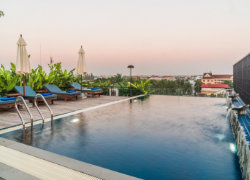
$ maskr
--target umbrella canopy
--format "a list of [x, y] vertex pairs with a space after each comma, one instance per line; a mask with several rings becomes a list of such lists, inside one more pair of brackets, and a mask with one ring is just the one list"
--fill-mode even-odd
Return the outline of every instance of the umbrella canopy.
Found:
[[80, 75], [81, 75], [81, 92], [82, 90], [82, 75], [85, 74], [86, 74], [86, 68], [85, 57], [85, 53], [82, 47], [81, 45], [81, 47], [78, 53], [79, 53], [79, 56], [76, 69], [76, 73]]
[[82, 45], [78, 53], [79, 55], [76, 69], [76, 73], [80, 75], [86, 74], [86, 68], [85, 57], [85, 53], [82, 47]]
[[20, 35], [20, 37], [17, 43], [18, 46], [17, 49], [16, 68], [16, 73], [19, 74], [27, 74], [31, 72], [29, 58], [27, 53], [26, 46], [27, 45], [23, 38], [22, 39], [22, 35]]
[[26, 43], [22, 37], [22, 35], [20, 35], [20, 37], [17, 43], [17, 50], [16, 67], [16, 73], [18, 74], [22, 74], [23, 76], [23, 94], [25, 97], [25, 80], [24, 75], [29, 73], [31, 72], [29, 59], [26, 48]]

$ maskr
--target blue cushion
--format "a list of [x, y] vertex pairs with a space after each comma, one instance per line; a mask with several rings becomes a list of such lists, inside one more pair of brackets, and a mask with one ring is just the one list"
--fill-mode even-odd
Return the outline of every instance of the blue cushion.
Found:
[[80, 94], [80, 92], [76, 91], [70, 93], [65, 91], [62, 91], [60, 88], [53, 84], [48, 84], [50, 85], [44, 85], [45, 88], [50, 92], [54, 94], [74, 94], [72, 95], [76, 94]]
[[8, 98], [0, 98], [1, 101], [5, 101], [14, 100], [17, 98], [15, 97], [10, 97]]
[[40, 93], [44, 96], [48, 96], [53, 94], [52, 93]]
[[68, 93], [72, 93], [77, 91], [74, 90], [70, 90], [66, 91]]
[[98, 88], [91, 88], [91, 90], [101, 90]]

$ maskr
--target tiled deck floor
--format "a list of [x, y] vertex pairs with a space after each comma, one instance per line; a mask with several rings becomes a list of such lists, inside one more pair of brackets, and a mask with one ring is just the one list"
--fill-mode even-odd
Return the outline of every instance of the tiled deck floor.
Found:
[[[69, 101], [58, 100], [54, 102], [54, 104], [50, 106], [55, 115], [63, 114], [66, 113], [78, 110], [103, 104], [123, 99], [127, 98], [128, 97], [102, 96], [101, 97], [89, 98], [75, 100]], [[0, 109], [0, 129], [18, 124], [21, 124], [21, 122], [20, 118], [19, 118], [15, 108], [13, 108], [9, 110], [4, 110]], [[33, 105], [29, 104], [30, 108], [34, 118], [34, 120], [41, 119], [41, 118], [38, 112], [35, 107], [31, 107]], [[44, 105], [39, 105], [40, 108], [42, 112], [45, 117], [49, 117], [49, 112], [46, 106]], [[28, 113], [27, 113], [25, 108], [21, 108], [21, 112], [26, 122], [30, 122]]]

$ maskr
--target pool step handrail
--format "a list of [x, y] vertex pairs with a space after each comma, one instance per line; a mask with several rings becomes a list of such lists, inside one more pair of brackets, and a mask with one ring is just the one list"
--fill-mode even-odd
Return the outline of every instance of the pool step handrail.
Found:
[[31, 128], [32, 126], [33, 128], [33, 116], [23, 97], [22, 96], [18, 96], [16, 99], [15, 103], [15, 107], [17, 111], [18, 115], [22, 122], [23, 128], [24, 130], [25, 128], [25, 121], [24, 121], [22, 116], [19, 110], [18, 105], [17, 103], [19, 99], [22, 101], [30, 117]]
[[38, 106], [37, 102], [37, 98], [40, 97], [41, 97], [41, 98], [49, 110], [50, 111], [51, 121], [51, 126], [53, 123], [53, 112], [46, 100], [43, 95], [38, 93], [38, 95], [37, 93], [34, 99], [34, 104], [38, 111], [42, 119], [43, 124], [45, 121], [45, 119], [43, 115]]

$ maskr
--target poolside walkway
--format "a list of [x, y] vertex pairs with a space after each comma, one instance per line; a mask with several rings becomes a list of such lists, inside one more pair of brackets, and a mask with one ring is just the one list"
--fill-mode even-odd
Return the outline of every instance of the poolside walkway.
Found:
[[[126, 99], [128, 97], [124, 97], [118, 96], [119, 97], [113, 96], [100, 96], [102, 97], [89, 98], [79, 99], [76, 101], [67, 101], [59, 100], [55, 101], [53, 105], [50, 106], [55, 116], [57, 115], [66, 113], [74, 111], [81, 109], [92, 107], [99, 105], [104, 104], [111, 102], [117, 101], [122, 99]], [[7, 127], [13, 126], [14, 125], [21, 124], [21, 122], [20, 118], [19, 118], [15, 108], [13, 108], [9, 110], [0, 110], [0, 129]], [[30, 109], [35, 120], [41, 119], [41, 117], [35, 107], [32, 107], [32, 104], [29, 104]], [[47, 107], [44, 105], [39, 105], [39, 107], [46, 119], [50, 116]], [[30, 122], [28, 113], [27, 113], [25, 108], [22, 108], [21, 111], [23, 117], [26, 122]]]

